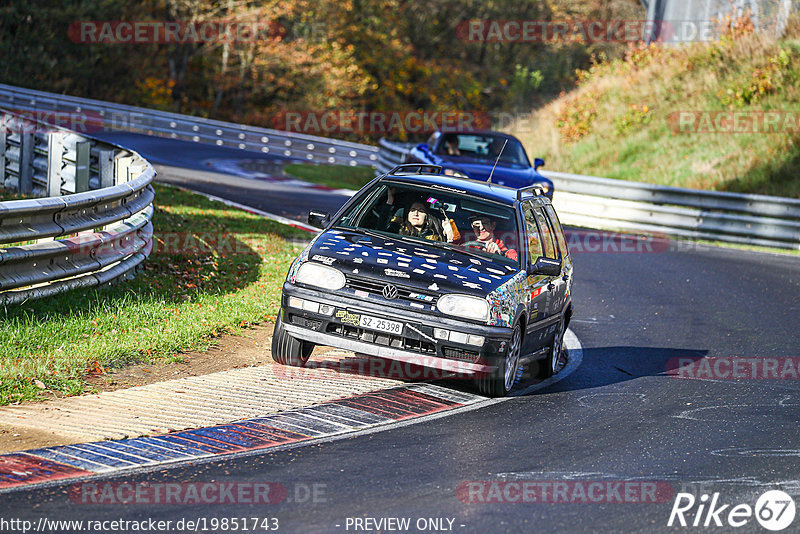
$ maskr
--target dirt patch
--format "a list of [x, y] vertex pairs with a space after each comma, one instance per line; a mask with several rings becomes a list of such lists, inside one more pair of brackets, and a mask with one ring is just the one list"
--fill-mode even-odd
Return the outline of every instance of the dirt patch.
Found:
[[268, 324], [263, 326], [256, 326], [236, 335], [225, 335], [219, 338], [213, 347], [206, 352], [188, 352], [175, 355], [183, 361], [162, 361], [152, 364], [138, 364], [111, 370], [105, 374], [93, 374], [86, 378], [88, 387], [99, 392], [106, 392], [191, 376], [198, 376], [237, 368], [261, 365], [272, 361], [270, 348], [274, 324]]
[[29, 450], [37, 448], [64, 444], [64, 437], [53, 432], [49, 432], [22, 427], [4, 427], [0, 431], [0, 453], [5, 453]]

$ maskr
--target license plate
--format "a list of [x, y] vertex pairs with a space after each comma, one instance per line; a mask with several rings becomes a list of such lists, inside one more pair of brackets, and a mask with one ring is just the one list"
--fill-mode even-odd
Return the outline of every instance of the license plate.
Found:
[[402, 335], [403, 323], [370, 316], [361, 315], [359, 326], [363, 328], [369, 329], [396, 335]]

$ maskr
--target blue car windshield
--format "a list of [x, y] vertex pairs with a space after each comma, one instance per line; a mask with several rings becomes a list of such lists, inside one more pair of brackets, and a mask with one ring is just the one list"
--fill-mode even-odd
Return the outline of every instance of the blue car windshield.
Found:
[[[508, 164], [516, 166], [531, 167], [521, 143], [515, 139], [487, 134], [480, 134], [448, 133], [443, 135], [435, 153], [442, 156], [468, 158], [494, 163], [498, 155], [502, 152], [498, 164]], [[503, 144], [507, 141], [506, 145], [503, 150]]]
[[466, 193], [459, 193], [454, 190], [443, 191], [399, 182], [380, 181], [368, 190], [360, 193], [359, 200], [347, 209], [334, 224], [339, 227], [379, 233], [388, 236], [399, 237], [480, 256], [515, 267], [519, 266], [519, 239], [514, 208], [509, 206], [477, 198]]

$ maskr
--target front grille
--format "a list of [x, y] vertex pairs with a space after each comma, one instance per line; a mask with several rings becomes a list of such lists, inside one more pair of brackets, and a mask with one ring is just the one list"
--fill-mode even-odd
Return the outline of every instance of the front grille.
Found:
[[374, 344], [428, 354], [435, 354], [436, 350], [434, 344], [419, 340], [413, 339], [405, 337], [370, 331], [355, 326], [336, 323], [329, 323], [326, 329], [327, 333], [335, 334], [343, 337], [355, 339]]
[[[398, 291], [398, 300], [435, 306], [438, 299], [438, 295], [434, 293], [410, 287], [399, 285], [391, 281], [383, 281], [350, 275], [346, 277], [346, 287], [355, 291], [363, 291], [373, 295], [384, 297], [382, 292], [384, 287], [389, 284], [394, 285]], [[415, 295], [423, 296], [428, 298], [421, 298]]]
[[469, 351], [462, 349], [450, 347], [443, 347], [442, 349], [443, 353], [446, 358], [451, 359], [467, 362], [473, 363], [478, 360], [479, 354], [473, 351]]

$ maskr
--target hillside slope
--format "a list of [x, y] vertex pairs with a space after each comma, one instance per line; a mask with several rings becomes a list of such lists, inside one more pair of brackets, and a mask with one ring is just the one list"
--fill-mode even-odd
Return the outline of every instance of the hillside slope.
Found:
[[591, 69], [579, 73], [579, 87], [511, 125], [509, 132], [521, 138], [530, 156], [546, 158], [547, 169], [683, 187], [800, 197], [800, 24], [794, 19], [780, 41], [754, 34], [746, 23], [740, 23], [715, 42], [693, 44], [676, 48], [655, 46], [631, 48], [623, 59], [596, 63]]

